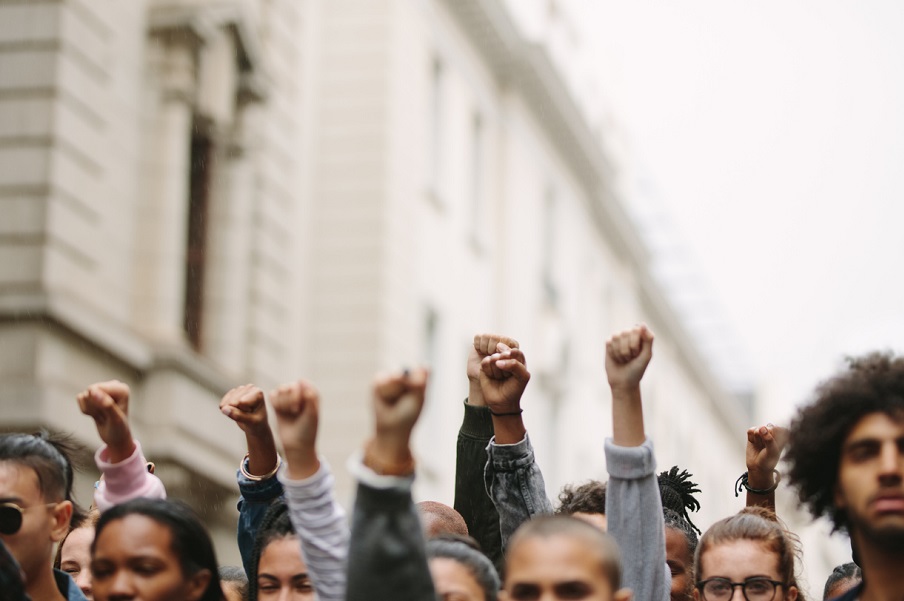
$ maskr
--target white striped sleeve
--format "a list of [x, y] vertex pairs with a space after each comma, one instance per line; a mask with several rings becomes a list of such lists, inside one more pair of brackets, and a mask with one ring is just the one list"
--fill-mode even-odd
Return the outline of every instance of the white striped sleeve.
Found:
[[304, 480], [292, 480], [287, 477], [285, 463], [279, 470], [278, 477], [283, 486], [291, 521], [300, 539], [302, 556], [306, 564], [319, 601], [344, 601], [346, 585], [346, 569], [350, 532], [345, 512], [334, 498], [334, 479], [326, 461], [321, 457], [321, 466], [317, 473]]

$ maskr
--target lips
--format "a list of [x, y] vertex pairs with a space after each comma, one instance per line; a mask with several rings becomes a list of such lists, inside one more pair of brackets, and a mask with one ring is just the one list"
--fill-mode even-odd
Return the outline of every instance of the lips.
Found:
[[881, 513], [904, 513], [904, 494], [880, 494], [875, 497], [872, 504], [875, 511]]

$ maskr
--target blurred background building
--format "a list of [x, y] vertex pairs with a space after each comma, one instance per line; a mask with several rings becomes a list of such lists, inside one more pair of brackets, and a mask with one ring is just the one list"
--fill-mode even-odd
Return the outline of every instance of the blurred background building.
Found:
[[[520, 340], [533, 376], [525, 400], [525, 416], [552, 497], [567, 482], [606, 477], [601, 439], [612, 431], [604, 364], [604, 341], [612, 333], [645, 320], [657, 335], [654, 360], [644, 384], [646, 418], [662, 470], [676, 463], [690, 470], [703, 490], [700, 526], [742, 507], [730, 488], [744, 468], [745, 431], [755, 417], [744, 371], [727, 374], [664, 278], [650, 224], [637, 217], [642, 200], [613, 116], [592, 111], [606, 97], [568, 63], [577, 37], [572, 18], [558, 3], [489, 0], [32, 0], [0, 2], [0, 407], [0, 426], [7, 430], [53, 429], [70, 431], [92, 448], [99, 443], [91, 420], [79, 413], [74, 394], [92, 382], [117, 378], [133, 386], [132, 426], [172, 497], [188, 499], [207, 518], [223, 560], [235, 562], [235, 470], [244, 452], [244, 436], [216, 407], [223, 392], [249, 380], [265, 388], [303, 376], [315, 382], [323, 395], [320, 448], [337, 473], [341, 500], [349, 507], [353, 490], [343, 463], [370, 433], [369, 383], [377, 370], [421, 363], [432, 366], [429, 405], [417, 429], [418, 497], [452, 503], [455, 439], [467, 388], [464, 362], [474, 333], [499, 330]], [[88, 502], [95, 474], [87, 473], [79, 484], [80, 500]]]

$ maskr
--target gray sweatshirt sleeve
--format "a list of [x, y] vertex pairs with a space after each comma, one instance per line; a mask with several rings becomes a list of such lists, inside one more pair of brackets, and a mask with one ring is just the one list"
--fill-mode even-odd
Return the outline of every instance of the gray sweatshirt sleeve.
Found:
[[648, 437], [640, 447], [623, 447], [615, 445], [610, 437], [605, 440], [605, 452], [609, 479], [607, 487], [606, 506], [608, 530], [618, 543], [623, 559], [623, 586], [633, 589], [635, 601], [668, 601], [670, 597], [671, 579], [666, 563], [664, 520], [660, 494], [655, 471], [655, 459], [652, 442]]

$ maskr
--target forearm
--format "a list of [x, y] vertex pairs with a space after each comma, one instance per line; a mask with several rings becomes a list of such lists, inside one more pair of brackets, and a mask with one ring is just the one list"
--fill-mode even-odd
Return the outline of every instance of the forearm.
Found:
[[278, 476], [284, 488], [291, 521], [299, 537], [303, 557], [319, 600], [324, 601], [341, 600], [345, 598], [346, 584], [346, 567], [350, 535], [344, 511], [336, 501], [333, 494], [334, 482], [328, 464], [319, 461], [319, 470], [305, 480], [289, 479], [288, 467], [281, 468]]
[[[279, 480], [275, 477], [259, 480], [250, 480], [238, 469], [237, 474], [237, 483], [241, 496], [238, 503], [239, 517], [237, 528], [237, 541], [244, 569], [248, 573], [252, 573], [250, 563], [256, 535], [262, 520], [273, 501], [283, 495], [283, 487]], [[243, 459], [245, 471], [249, 471], [248, 460]]]
[[642, 445], [646, 439], [643, 416], [641, 394], [639, 385], [620, 387], [612, 387], [613, 442], [618, 446], [627, 447], [634, 447]]
[[278, 459], [275, 440], [269, 427], [267, 424], [253, 432], [246, 432], [246, 441], [248, 453], [248, 463], [247, 468], [250, 474], [258, 476], [271, 473], [277, 465]]

